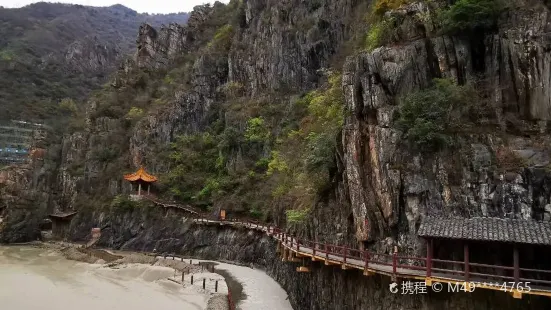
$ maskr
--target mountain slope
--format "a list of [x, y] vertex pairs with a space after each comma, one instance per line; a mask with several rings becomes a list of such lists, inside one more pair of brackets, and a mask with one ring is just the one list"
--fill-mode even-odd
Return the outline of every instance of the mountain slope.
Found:
[[187, 13], [160, 15], [140, 14], [121, 5], [116, 5], [109, 7], [92, 7], [41, 2], [17, 9], [0, 8], [0, 121], [15, 118], [42, 120], [57, 115], [57, 105], [62, 98], [82, 99], [93, 89], [100, 85], [115, 68], [124, 56], [132, 52], [139, 25], [144, 22], [158, 26], [172, 22], [185, 23], [188, 17]]
[[[551, 53], [549, 10], [542, 2], [496, 8], [497, 0], [426, 0], [310, 0], [232, 0], [228, 5], [200, 6], [192, 13], [186, 26], [171, 25], [162, 29], [141, 25], [135, 57], [123, 63], [110, 85], [90, 96], [81, 129], [68, 132], [60, 145], [48, 144], [45, 159], [30, 166], [0, 169], [0, 206], [5, 220], [0, 228], [1, 242], [23, 242], [40, 237], [39, 223], [48, 212], [79, 211], [70, 224], [68, 239], [87, 242], [92, 227], [102, 227], [102, 237], [97, 246], [182, 254], [206, 258], [259, 264], [280, 282], [296, 310], [463, 309], [550, 309], [548, 298], [514, 297], [481, 290], [473, 294], [397, 295], [388, 291], [389, 278], [311, 264], [311, 274], [295, 273], [296, 265], [281, 261], [275, 252], [275, 244], [260, 240], [260, 235], [225, 228], [188, 225], [179, 211], [157, 209], [127, 198], [134, 193], [122, 176], [143, 166], [159, 178], [151, 191], [160, 198], [193, 205], [213, 212], [224, 208], [230, 218], [255, 217], [306, 240], [349, 246], [384, 254], [390, 265], [395, 250], [402, 256], [423, 257], [427, 246], [417, 233], [421, 224], [430, 217], [468, 217], [551, 221], [551, 98], [549, 90]], [[513, 266], [511, 244], [472, 243], [469, 260], [478, 264], [471, 272], [488, 272], [487, 265]], [[524, 270], [551, 269], [547, 256], [524, 248], [520, 266]], [[463, 243], [439, 244], [438, 259], [460, 261], [464, 259]]]

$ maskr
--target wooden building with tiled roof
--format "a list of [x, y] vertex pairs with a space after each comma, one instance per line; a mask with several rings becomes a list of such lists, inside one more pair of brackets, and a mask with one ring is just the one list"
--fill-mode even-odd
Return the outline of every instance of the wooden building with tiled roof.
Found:
[[135, 187], [137, 186], [138, 196], [141, 196], [142, 186], [147, 186], [147, 193], [150, 194], [150, 190], [151, 184], [157, 181], [157, 177], [154, 176], [146, 172], [144, 168], [141, 167], [134, 173], [124, 175], [124, 179], [130, 182], [131, 186], [131, 190], [133, 193]]
[[[497, 268], [505, 275], [516, 282], [522, 281], [521, 273], [530, 274], [536, 269], [549, 270], [549, 277], [540, 281], [551, 283], [551, 262], [547, 259], [551, 254], [551, 222], [545, 222], [526, 219], [512, 219], [485, 217], [462, 218], [458, 217], [429, 217], [422, 218], [422, 220], [416, 235], [426, 240], [427, 250], [427, 263], [429, 274], [431, 269], [438, 270], [437, 266], [433, 268], [433, 263], [449, 263], [453, 260], [466, 279], [475, 278], [483, 272]], [[456, 256], [463, 252], [462, 263], [457, 264]], [[463, 246], [463, 251], [456, 247]]]

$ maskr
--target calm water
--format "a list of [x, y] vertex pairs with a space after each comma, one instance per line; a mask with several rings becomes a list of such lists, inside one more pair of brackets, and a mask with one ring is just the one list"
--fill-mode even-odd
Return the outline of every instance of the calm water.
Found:
[[5, 310], [71, 310], [75, 309], [86, 310], [130, 309], [134, 310], [169, 309], [181, 309], [192, 310], [205, 308], [208, 297], [197, 292], [193, 287], [184, 288], [165, 279], [173, 274], [173, 270], [169, 268], [148, 266], [149, 265], [132, 266], [118, 270], [66, 260], [54, 251], [36, 248], [15, 246], [11, 247], [0, 247], [0, 309]]

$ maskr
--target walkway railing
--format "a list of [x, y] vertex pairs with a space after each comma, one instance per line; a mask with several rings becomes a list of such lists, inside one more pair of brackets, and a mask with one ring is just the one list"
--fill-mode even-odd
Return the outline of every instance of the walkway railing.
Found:
[[229, 309], [231, 310], [235, 310], [235, 306], [232, 295], [231, 290], [228, 286], [228, 301]]
[[[284, 230], [269, 224], [264, 224], [258, 221], [248, 220], [229, 219], [221, 220], [210, 214], [199, 213], [193, 209], [190, 213], [194, 216], [196, 224], [213, 225], [225, 225], [240, 226], [267, 233], [280, 242], [288, 250], [301, 257], [310, 257], [314, 260], [325, 261], [326, 264], [339, 264], [346, 268], [353, 268], [363, 270], [365, 274], [377, 273], [389, 276], [395, 279], [399, 277], [446, 282], [468, 282], [479, 283], [478, 287], [500, 290], [505, 287], [508, 292], [519, 292], [540, 295], [551, 296], [551, 270], [546, 270], [484, 264], [465, 261], [456, 261], [403, 255], [399, 255], [397, 251], [391, 254], [375, 252], [298, 238], [289, 234]], [[178, 207], [178, 209], [187, 210], [187, 208]], [[481, 272], [486, 269], [490, 272]]]

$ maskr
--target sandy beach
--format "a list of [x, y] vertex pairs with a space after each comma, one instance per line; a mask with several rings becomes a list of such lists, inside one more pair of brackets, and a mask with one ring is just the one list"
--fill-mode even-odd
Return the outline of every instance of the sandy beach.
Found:
[[[0, 246], [0, 287], [0, 308], [8, 310], [33, 310], [37, 308], [59, 310], [78, 308], [84, 310], [130, 309], [134, 310], [167, 309], [173, 308], [191, 310], [229, 310], [228, 294], [230, 285], [237, 310], [256, 310], [261, 309], [292, 310], [285, 291], [263, 271], [251, 268], [224, 263], [177, 257], [154, 256], [140, 253], [94, 249], [84, 249], [77, 245], [65, 243], [37, 243], [18, 246]], [[211, 272], [213, 265], [216, 272]]]
[[[227, 303], [222, 303], [221, 295], [212, 293], [198, 285], [183, 285], [169, 279], [177, 277], [178, 273], [173, 267], [163, 266], [165, 262], [151, 264], [143, 261], [145, 257], [141, 255], [132, 255], [117, 261], [106, 263], [101, 259], [85, 263], [66, 259], [58, 249], [49, 247], [10, 246], [0, 248], [0, 287], [0, 308], [8, 310], [33, 310], [38, 308], [47, 310], [78, 309], [88, 310], [125, 309], [141, 310], [160, 309], [180, 309], [201, 310], [205, 309], [220, 310], [227, 309]], [[198, 273], [204, 277], [217, 278], [223, 282], [223, 277], [216, 274]], [[143, 260], [134, 264], [133, 260]]]

